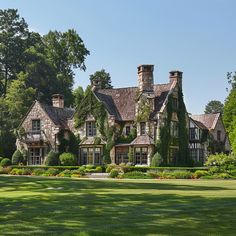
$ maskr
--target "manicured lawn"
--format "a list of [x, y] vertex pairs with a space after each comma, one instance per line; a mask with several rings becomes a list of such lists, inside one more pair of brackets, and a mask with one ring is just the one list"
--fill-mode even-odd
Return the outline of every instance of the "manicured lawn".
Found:
[[236, 180], [122, 180], [116, 181], [59, 179], [55, 178], [21, 177], [0, 176], [0, 235], [235, 235], [236, 231]]

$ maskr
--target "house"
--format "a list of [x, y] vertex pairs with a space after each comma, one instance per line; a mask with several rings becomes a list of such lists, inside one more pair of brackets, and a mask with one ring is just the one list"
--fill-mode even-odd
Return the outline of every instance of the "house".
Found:
[[[179, 143], [178, 138], [179, 115], [184, 122], [184, 129], [187, 135], [187, 115], [182, 97], [182, 72], [178, 71], [171, 71], [168, 83], [164, 84], [154, 84], [153, 71], [155, 66], [151, 65], [140, 65], [138, 68], [138, 87], [107, 89], [101, 89], [101, 80], [93, 81], [91, 94], [84, 98], [73, 118], [74, 123], [71, 126], [71, 130], [80, 137], [81, 141], [79, 146], [79, 164], [99, 164], [103, 163], [104, 157], [108, 152], [112, 163], [124, 163], [131, 162], [135, 165], [150, 165], [153, 154], [157, 151], [155, 146], [160, 146], [165, 164], [172, 165], [178, 164]], [[165, 132], [161, 130], [165, 126], [167, 130], [167, 143], [161, 141], [161, 137]], [[101, 103], [105, 110], [105, 114], [101, 111], [96, 113], [97, 108]], [[79, 118], [79, 126], [75, 123]], [[110, 138], [105, 134], [110, 132]], [[180, 107], [182, 107], [182, 111], [178, 112]], [[104, 115], [103, 122], [100, 121]], [[167, 109], [171, 107], [171, 111]], [[90, 103], [87, 101], [94, 101]]]
[[[209, 139], [205, 137], [210, 133], [213, 141], [224, 142], [224, 151], [229, 151], [230, 147], [228, 139], [224, 129], [221, 117], [216, 114], [189, 117], [184, 104], [182, 86], [182, 71], [170, 71], [169, 80], [166, 84], [154, 84], [154, 65], [140, 65], [137, 72], [138, 76], [138, 85], [134, 87], [122, 88], [102, 89], [100, 79], [92, 81], [91, 88], [76, 109], [64, 107], [64, 97], [59, 94], [52, 95], [52, 106], [42, 104], [38, 101], [34, 102], [20, 125], [18, 131], [17, 148], [28, 150], [28, 165], [42, 165], [48, 152], [52, 150], [61, 152], [70, 151], [73, 147], [78, 157], [78, 165], [92, 164], [99, 165], [112, 162], [118, 164], [131, 162], [135, 165], [150, 165], [152, 157], [158, 151], [162, 157], [163, 165], [187, 165], [191, 162], [188, 151], [195, 162], [203, 162], [209, 152]], [[71, 140], [76, 138], [79, 144], [77, 149]]]
[[189, 145], [190, 155], [192, 159], [196, 162], [203, 163], [206, 159], [209, 154], [220, 153], [222, 152], [227, 153], [231, 153], [231, 148], [228, 136], [225, 129], [222, 118], [220, 113], [213, 114], [189, 115]]
[[57, 151], [59, 146], [58, 135], [62, 130], [65, 135], [69, 132], [68, 119], [72, 117], [74, 113], [73, 109], [64, 107], [64, 99], [62, 95], [56, 94], [52, 96], [52, 106], [45, 105], [39, 102], [40, 101], [35, 101], [22, 121], [19, 127], [18, 132], [18, 137], [16, 143], [17, 149], [24, 149], [28, 151], [28, 155], [27, 165], [43, 165], [46, 154], [51, 150]]

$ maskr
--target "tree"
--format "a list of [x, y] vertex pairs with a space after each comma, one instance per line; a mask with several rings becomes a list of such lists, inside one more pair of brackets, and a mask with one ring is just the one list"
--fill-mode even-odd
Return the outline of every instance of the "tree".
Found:
[[6, 10], [0, 10], [0, 43], [1, 41], [0, 48], [0, 61], [1, 81], [0, 79], [1, 95], [6, 96], [9, 79], [10, 80], [16, 79], [16, 74], [23, 70], [24, 52], [27, 46], [28, 40], [29, 35], [28, 26], [24, 19], [20, 17], [15, 9], [10, 9]]
[[85, 96], [85, 93], [82, 87], [80, 86], [79, 86], [73, 91], [74, 101], [74, 107], [80, 106], [79, 105]]
[[233, 120], [231, 125], [232, 127], [229, 134], [229, 138], [231, 142], [231, 146], [234, 154], [236, 154], [236, 115]]
[[89, 55], [89, 51], [86, 48], [82, 40], [75, 30], [72, 29], [62, 33], [57, 31], [51, 31], [43, 37], [43, 41], [46, 48], [45, 52], [48, 59], [53, 65], [55, 67], [57, 79], [60, 85], [59, 90], [65, 97], [65, 104], [67, 105], [71, 104], [73, 99], [72, 90], [73, 85], [74, 81], [73, 79], [74, 75], [73, 69], [80, 69], [84, 71], [86, 70], [85, 62], [85, 58]]
[[205, 107], [205, 109], [204, 113], [206, 114], [217, 113], [221, 113], [222, 115], [224, 106], [220, 101], [216, 100], [213, 100], [209, 102], [208, 103]]
[[106, 89], [113, 88], [113, 86], [111, 84], [111, 78], [109, 73], [108, 73], [103, 69], [99, 71], [97, 71], [92, 75], [90, 75], [90, 80], [92, 85], [93, 83], [93, 81], [99, 81], [100, 83], [100, 88], [102, 89]]

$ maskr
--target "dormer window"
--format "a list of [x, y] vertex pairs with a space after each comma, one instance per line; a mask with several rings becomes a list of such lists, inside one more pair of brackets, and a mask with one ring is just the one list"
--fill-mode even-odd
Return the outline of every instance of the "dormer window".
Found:
[[130, 133], [130, 129], [131, 130], [130, 126], [126, 126], [125, 133], [127, 137]]
[[144, 122], [140, 122], [140, 135], [145, 135], [146, 133], [146, 123]]
[[96, 125], [94, 121], [88, 121], [90, 122], [86, 122], [86, 133], [87, 137], [91, 137], [96, 136]]
[[32, 120], [32, 131], [36, 133], [40, 132], [41, 128], [41, 123], [39, 119], [34, 119], [36, 120]]

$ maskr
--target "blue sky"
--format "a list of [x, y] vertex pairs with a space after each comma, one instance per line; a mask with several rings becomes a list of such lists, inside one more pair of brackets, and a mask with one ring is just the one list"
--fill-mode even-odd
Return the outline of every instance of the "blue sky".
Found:
[[91, 55], [87, 58], [86, 63], [87, 68], [86, 72], [76, 70], [75, 86], [81, 85], [85, 88], [89, 83], [89, 75], [103, 68], [111, 74], [113, 87], [128, 87], [137, 85], [137, 65], [142, 64], [155, 64], [154, 78], [155, 83], [167, 83], [170, 70], [183, 70], [183, 85], [185, 102], [190, 113], [202, 113], [207, 102], [211, 100], [219, 100], [223, 102], [227, 95], [226, 89], [227, 85], [226, 72], [236, 70], [236, 19], [235, 15], [236, 1], [232, 0], [147, 0], [44, 0], [37, 1], [23, 0], [0, 0], [0, 9], [11, 8], [17, 8], [21, 16], [25, 18], [31, 30], [44, 34], [51, 30], [65, 31], [73, 27], [82, 38]]

